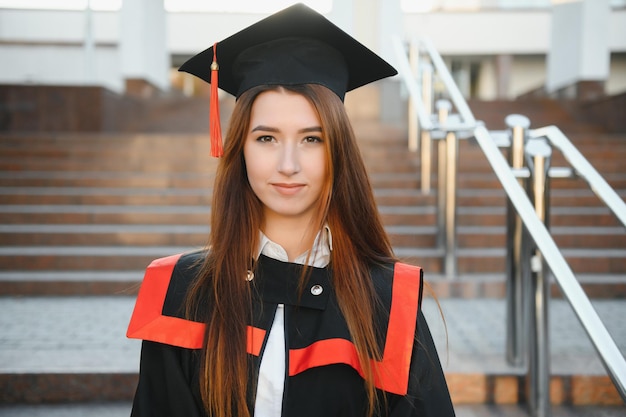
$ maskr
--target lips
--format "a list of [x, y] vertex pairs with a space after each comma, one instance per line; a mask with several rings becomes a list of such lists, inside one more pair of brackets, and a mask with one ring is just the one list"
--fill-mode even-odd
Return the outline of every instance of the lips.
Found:
[[272, 185], [277, 192], [283, 195], [288, 196], [293, 195], [297, 193], [305, 187], [305, 184], [295, 183], [273, 183]]

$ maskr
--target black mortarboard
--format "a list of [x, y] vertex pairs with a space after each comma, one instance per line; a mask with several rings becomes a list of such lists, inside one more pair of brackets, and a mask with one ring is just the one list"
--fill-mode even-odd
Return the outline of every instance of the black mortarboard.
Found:
[[[211, 83], [211, 107], [217, 107], [217, 87], [237, 97], [250, 88], [260, 85], [280, 85], [319, 84], [331, 89], [342, 101], [346, 92], [377, 80], [398, 74], [392, 66], [320, 14], [302, 4], [296, 4], [272, 15], [240, 31], [187, 60], [179, 69]], [[219, 119], [212, 115], [211, 123], [219, 128]], [[219, 84], [216, 79], [219, 67]]]

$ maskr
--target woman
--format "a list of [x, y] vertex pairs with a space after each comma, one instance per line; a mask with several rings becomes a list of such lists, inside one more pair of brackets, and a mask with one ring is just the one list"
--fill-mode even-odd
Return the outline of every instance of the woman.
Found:
[[[209, 249], [157, 260], [148, 267], [127, 335], [143, 339], [140, 376], [133, 406], [133, 416], [454, 416], [445, 380], [425, 319], [419, 309], [423, 285], [420, 268], [397, 263], [378, 215], [371, 189], [342, 100], [346, 91], [396, 73], [391, 66], [312, 10], [297, 4], [249, 27], [190, 59], [181, 69], [209, 81], [215, 98], [219, 72], [219, 86], [238, 97], [223, 150], [216, 131], [211, 137], [214, 154], [223, 155], [215, 179]], [[218, 115], [213, 112], [211, 124], [214, 128]]]

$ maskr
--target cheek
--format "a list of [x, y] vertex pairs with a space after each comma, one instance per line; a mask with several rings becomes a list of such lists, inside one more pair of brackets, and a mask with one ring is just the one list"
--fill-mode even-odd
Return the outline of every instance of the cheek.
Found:
[[260, 189], [271, 176], [273, 171], [270, 155], [264, 154], [256, 149], [250, 149], [247, 153], [244, 148], [244, 161], [247, 173], [248, 182], [256, 194]]
[[257, 167], [255, 163], [256, 161], [247, 143], [244, 147], [243, 155], [244, 157], [244, 164], [248, 178], [249, 182], [252, 183], [257, 174]]
[[321, 152], [321, 153], [312, 158], [307, 161], [307, 170], [309, 173], [310, 178], [314, 178], [318, 181], [320, 186], [327, 180], [329, 174], [328, 172], [326, 159], [325, 152]]

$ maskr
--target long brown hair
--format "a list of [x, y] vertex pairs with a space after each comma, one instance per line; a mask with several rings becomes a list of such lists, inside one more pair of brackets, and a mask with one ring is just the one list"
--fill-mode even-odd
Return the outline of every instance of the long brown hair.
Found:
[[[373, 320], [376, 297], [369, 273], [370, 265], [394, 261], [391, 245], [380, 220], [365, 167], [355, 140], [355, 136], [341, 100], [327, 88], [312, 84], [293, 86], [258, 86], [242, 94], [235, 105], [225, 143], [223, 156], [218, 167], [214, 186], [208, 254], [197, 280], [189, 292], [187, 314], [196, 319], [201, 318], [207, 325], [199, 375], [201, 395], [207, 414], [217, 417], [250, 416], [247, 393], [250, 374], [246, 349], [246, 328], [251, 322], [251, 294], [245, 278], [258, 244], [258, 236], [263, 220], [263, 207], [248, 183], [243, 151], [244, 144], [249, 128], [251, 110], [256, 97], [264, 91], [282, 89], [301, 94], [310, 101], [318, 113], [329, 163], [327, 184], [320, 199], [316, 228], [327, 222], [332, 232], [333, 249], [331, 254], [332, 280], [341, 309], [358, 352], [360, 364], [365, 376], [369, 415], [374, 413], [377, 400], [371, 359], [381, 359]], [[202, 307], [209, 298], [211, 308], [202, 314]]]

